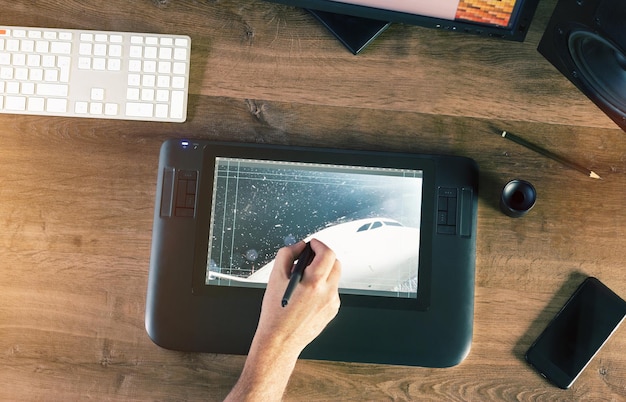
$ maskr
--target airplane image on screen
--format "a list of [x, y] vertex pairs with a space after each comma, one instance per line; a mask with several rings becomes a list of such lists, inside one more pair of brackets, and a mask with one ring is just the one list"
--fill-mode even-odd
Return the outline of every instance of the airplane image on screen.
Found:
[[[305, 242], [315, 238], [323, 242], [334, 251], [342, 266], [342, 272], [339, 287], [347, 293], [360, 293], [357, 291], [404, 292], [416, 292], [419, 255], [420, 230], [416, 228], [406, 227], [396, 220], [384, 218], [367, 218], [334, 225], [323, 229], [307, 237]], [[247, 277], [241, 277], [209, 271], [209, 279], [226, 279], [238, 282], [253, 283], [267, 283], [274, 264], [274, 259]]]

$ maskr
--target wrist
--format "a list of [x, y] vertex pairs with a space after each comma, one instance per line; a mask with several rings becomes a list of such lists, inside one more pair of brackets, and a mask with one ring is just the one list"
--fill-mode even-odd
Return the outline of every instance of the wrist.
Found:
[[269, 336], [261, 337], [257, 334], [253, 339], [248, 355], [247, 363], [250, 359], [250, 365], [254, 365], [265, 364], [270, 367], [276, 366], [293, 369], [301, 351], [292, 344], [283, 338], [275, 336]]
[[274, 338], [268, 339], [255, 337], [253, 341], [240, 378], [227, 400], [241, 401], [246, 400], [265, 400], [263, 401], [281, 400], [300, 352], [284, 346], [285, 342]]

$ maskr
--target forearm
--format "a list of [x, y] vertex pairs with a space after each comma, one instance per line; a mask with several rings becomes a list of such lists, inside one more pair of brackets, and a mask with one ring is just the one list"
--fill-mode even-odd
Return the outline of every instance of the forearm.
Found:
[[241, 375], [237, 383], [225, 401], [280, 401], [282, 398], [291, 374], [295, 366], [299, 354], [282, 348], [280, 344], [270, 345], [263, 345], [262, 349], [254, 341], [247, 358]]

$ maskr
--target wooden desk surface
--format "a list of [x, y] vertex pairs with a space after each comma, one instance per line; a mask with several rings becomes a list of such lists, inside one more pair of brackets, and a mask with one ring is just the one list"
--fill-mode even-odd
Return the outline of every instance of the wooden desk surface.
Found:
[[[34, 2], [0, 0], [0, 24], [186, 34], [192, 37], [191, 90], [187, 123], [174, 124], [0, 115], [0, 400], [150, 399], [173, 400], [222, 399], [237, 379], [244, 360], [241, 356], [182, 353], [160, 349], [149, 340], [143, 327], [158, 152], [162, 141], [170, 137], [191, 137], [248, 142], [453, 154], [473, 157], [481, 166], [474, 345], [468, 358], [455, 368], [437, 369], [308, 361], [299, 361], [285, 396], [286, 400], [520, 400], [587, 399], [624, 400], [626, 396], [626, 327], [619, 329], [570, 390], [562, 391], [548, 384], [524, 363], [522, 354], [585, 275], [596, 276], [625, 298], [626, 294], [626, 212], [626, 135], [535, 51], [555, 2], [542, 0], [525, 43], [493, 40], [395, 24], [360, 56], [351, 55], [305, 11], [258, 1], [124, 0], [46, 0]], [[499, 190], [507, 180], [518, 177], [533, 182], [539, 194], [536, 207], [523, 219], [509, 219], [497, 209]], [[493, 134], [497, 129], [507, 129], [561, 153], [599, 173], [605, 180], [595, 181]]]

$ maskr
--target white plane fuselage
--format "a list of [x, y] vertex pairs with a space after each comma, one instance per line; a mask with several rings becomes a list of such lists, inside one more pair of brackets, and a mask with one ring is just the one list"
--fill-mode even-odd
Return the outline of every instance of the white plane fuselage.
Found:
[[[328, 227], [309, 236], [305, 240], [317, 239], [324, 243], [334, 251], [342, 266], [342, 272], [339, 287], [349, 289], [366, 290], [397, 291], [400, 285], [416, 277], [418, 268], [420, 233], [419, 229], [402, 226], [399, 222], [391, 219], [379, 218], [368, 218], [340, 224]], [[246, 278], [239, 278], [215, 273], [215, 277], [226, 278], [244, 282], [267, 283], [269, 276], [274, 264], [273, 260]]]

